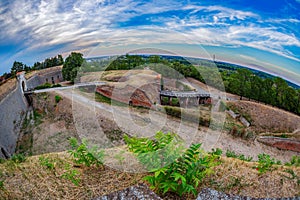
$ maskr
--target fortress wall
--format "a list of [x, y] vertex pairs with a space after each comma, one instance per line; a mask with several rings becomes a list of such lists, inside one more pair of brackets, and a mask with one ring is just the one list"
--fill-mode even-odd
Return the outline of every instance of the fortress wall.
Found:
[[0, 131], [0, 158], [4, 158], [11, 155], [15, 152], [16, 144], [22, 123], [22, 119], [25, 115], [27, 110], [27, 104], [24, 96], [21, 90], [21, 86], [18, 84], [16, 89], [6, 96], [0, 103], [0, 124], [1, 122]]
[[[5, 96], [0, 102], [0, 158], [10, 157], [15, 151], [16, 145], [22, 124], [23, 124], [23, 120], [27, 112], [28, 108], [27, 102], [25, 97], [23, 94], [22, 87], [18, 81], [16, 84], [16, 88]], [[42, 73], [38, 73], [33, 76], [26, 81], [27, 89], [33, 89], [39, 85], [44, 84], [48, 80], [49, 83], [52, 83], [52, 77], [54, 83], [57, 83], [63, 81], [63, 75], [62, 77], [61, 67], [56, 67], [52, 69], [43, 70]]]
[[55, 84], [56, 84], [63, 81], [63, 77], [61, 69], [62, 68], [58, 68], [53, 71], [47, 72], [49, 73], [38, 74], [34, 75], [34, 76], [27, 80], [27, 85], [28, 89], [33, 89], [39, 85], [41, 85], [48, 82], [48, 83]]
[[39, 77], [41, 76], [36, 75], [27, 80], [27, 88], [30, 89], [28, 90], [33, 89], [39, 85], [43, 84], [43, 82], [41, 78]]

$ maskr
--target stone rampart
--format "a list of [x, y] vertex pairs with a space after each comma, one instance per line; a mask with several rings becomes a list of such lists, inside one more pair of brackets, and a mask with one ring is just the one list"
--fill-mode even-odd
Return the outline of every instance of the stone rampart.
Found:
[[0, 158], [7, 158], [11, 156], [15, 152], [16, 144], [20, 131], [20, 129], [23, 124], [23, 119], [27, 112], [28, 108], [28, 104], [26, 98], [23, 94], [23, 91], [33, 89], [39, 85], [43, 84], [47, 82], [54, 84], [58, 83], [63, 81], [62, 70], [61, 72], [62, 66], [56, 67], [36, 72], [33, 76], [26, 81], [24, 78], [24, 73], [20, 73], [23, 79], [18, 78], [15, 89], [14, 89], [3, 98], [0, 102]]

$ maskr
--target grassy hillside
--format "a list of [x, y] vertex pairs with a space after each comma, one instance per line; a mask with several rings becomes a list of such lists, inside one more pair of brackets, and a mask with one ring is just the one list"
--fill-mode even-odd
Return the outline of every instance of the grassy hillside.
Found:
[[[98, 166], [94, 165], [88, 167], [84, 164], [78, 164], [70, 154], [66, 152], [61, 152], [23, 158], [22, 156], [15, 157], [0, 164], [0, 199], [44, 199], [48, 198], [55, 199], [88, 199], [106, 194], [143, 182], [149, 184], [142, 179], [150, 173], [130, 173], [117, 170], [112, 167], [112, 163], [118, 165], [127, 163], [125, 158], [115, 156], [111, 159], [109, 165], [106, 164]], [[242, 161], [236, 158], [229, 158], [224, 156], [220, 158], [220, 164], [212, 168], [213, 173], [205, 178], [200, 184], [196, 191], [200, 191], [203, 187], [210, 187], [224, 192], [255, 197], [291, 197], [300, 195], [300, 167], [278, 165], [274, 164], [270, 166], [266, 172], [262, 173], [258, 171], [258, 163]], [[166, 193], [166, 195], [159, 195], [166, 199], [176, 199], [180, 198], [172, 193]], [[184, 195], [183, 199], [194, 199], [193, 195]], [[129, 152], [124, 145], [122, 152]], [[131, 167], [138, 169], [138, 165]], [[233, 153], [227, 155], [232, 157]], [[107, 150], [107, 153], [113, 151]]]

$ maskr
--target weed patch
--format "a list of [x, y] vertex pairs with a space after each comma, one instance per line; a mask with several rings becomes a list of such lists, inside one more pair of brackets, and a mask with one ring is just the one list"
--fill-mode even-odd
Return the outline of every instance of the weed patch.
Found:
[[251, 157], [247, 157], [242, 154], [237, 154], [233, 151], [227, 150], [226, 152], [226, 156], [229, 157], [236, 158], [240, 160], [249, 162], [252, 161], [253, 158]]
[[20, 163], [25, 162], [26, 158], [24, 155], [25, 154], [14, 154], [11, 158], [11, 160], [15, 163]]
[[65, 167], [66, 172], [65, 172], [60, 176], [63, 178], [72, 182], [74, 185], [79, 186], [79, 184], [81, 180], [78, 176], [80, 175], [79, 171], [75, 169], [71, 169], [70, 165], [68, 163]]
[[58, 103], [62, 100], [62, 97], [58, 95], [56, 95], [55, 98], [55, 102]]
[[87, 140], [83, 139], [81, 144], [79, 144], [76, 138], [70, 138], [70, 144], [72, 148], [72, 150], [69, 150], [69, 152], [72, 156], [74, 159], [75, 163], [79, 164], [83, 164], [89, 167], [92, 165], [102, 166], [103, 164], [104, 152], [103, 150], [99, 150], [95, 147], [91, 148], [88, 148]]
[[258, 166], [256, 166], [256, 170], [258, 170], [259, 174], [262, 174], [267, 172], [268, 171], [272, 171], [276, 168], [272, 165], [277, 164], [281, 164], [280, 162], [275, 160], [275, 159], [270, 157], [270, 155], [266, 154], [262, 153], [264, 154], [259, 154], [258, 157]]
[[[152, 189], [155, 189], [159, 193], [166, 194], [164, 193], [170, 192], [175, 193], [181, 196], [185, 194], [197, 194], [197, 189], [203, 178], [213, 173], [212, 167], [219, 163], [215, 161], [220, 157], [213, 154], [205, 154], [203, 150], [200, 149], [201, 144], [192, 144], [188, 149], [184, 149], [181, 141], [176, 134], [169, 133], [165, 134], [161, 132], [157, 132], [154, 139], [142, 138], [130, 138], [125, 135], [125, 141], [129, 148], [129, 150], [135, 153], [137, 157], [153, 174], [145, 177], [144, 180], [148, 181]], [[219, 150], [214, 153], [220, 154]], [[166, 163], [165, 160], [167, 160], [171, 163]]]

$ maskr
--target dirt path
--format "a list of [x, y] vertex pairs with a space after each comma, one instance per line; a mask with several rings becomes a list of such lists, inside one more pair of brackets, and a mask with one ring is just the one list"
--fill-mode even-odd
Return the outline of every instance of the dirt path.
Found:
[[79, 135], [93, 141], [101, 146], [111, 146], [110, 140], [102, 132], [101, 128], [102, 118], [107, 118], [112, 122], [116, 123], [121, 130], [131, 135], [146, 137], [151, 137], [159, 130], [175, 132], [179, 134], [184, 139], [188, 145], [193, 142], [202, 142], [205, 150], [210, 150], [217, 147], [223, 149], [223, 153], [228, 149], [247, 156], [251, 156], [256, 160], [259, 153], [266, 153], [284, 162], [290, 160], [291, 155], [300, 155], [291, 151], [284, 151], [264, 145], [256, 141], [253, 142], [234, 137], [224, 132], [214, 131], [205, 127], [200, 127], [195, 124], [188, 122], [184, 122], [179, 119], [167, 116], [165, 113], [151, 110], [147, 111], [125, 107], [113, 106], [103, 103], [95, 102], [92, 95], [88, 96], [80, 94], [80, 91], [70, 90], [66, 90], [64, 91], [58, 91], [58, 93], [67, 98], [71, 99], [73, 103], [73, 112], [76, 128]]

